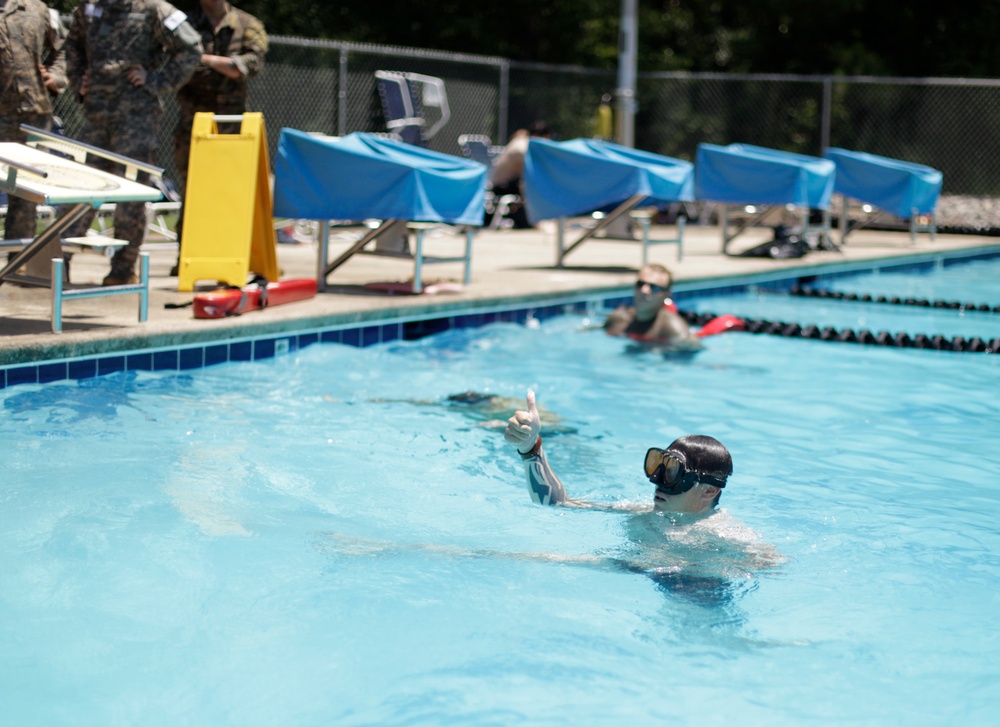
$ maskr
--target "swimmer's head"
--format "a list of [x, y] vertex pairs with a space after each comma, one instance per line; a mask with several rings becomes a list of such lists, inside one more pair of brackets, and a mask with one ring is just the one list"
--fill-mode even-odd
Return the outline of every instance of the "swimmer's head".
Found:
[[545, 121], [541, 120], [538, 120], [533, 123], [529, 129], [530, 136], [547, 138], [551, 138], [553, 134], [552, 131]]
[[701, 512], [716, 506], [733, 468], [731, 455], [722, 443], [712, 437], [701, 435], [687, 435], [676, 440], [665, 449], [652, 448], [647, 452], [644, 468], [646, 475], [656, 486], [654, 505], [656, 510], [678, 512]]
[[672, 283], [672, 276], [668, 269], [662, 265], [653, 263], [643, 266], [639, 271], [635, 285], [634, 304], [640, 320], [648, 320], [656, 316], [669, 296]]
[[489, 403], [496, 399], [498, 395], [471, 391], [467, 391], [457, 394], [452, 394], [447, 397], [447, 401], [451, 403], [474, 406], [485, 403]]

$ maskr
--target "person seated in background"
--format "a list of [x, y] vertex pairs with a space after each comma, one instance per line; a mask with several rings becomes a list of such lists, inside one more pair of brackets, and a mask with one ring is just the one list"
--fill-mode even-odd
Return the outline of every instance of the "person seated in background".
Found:
[[672, 349], [691, 351], [703, 348], [699, 338], [693, 334], [687, 322], [678, 312], [669, 295], [673, 277], [666, 267], [655, 263], [646, 265], [639, 271], [635, 285], [633, 305], [617, 307], [607, 318], [603, 326], [605, 332], [609, 335], [626, 337], [645, 345], [667, 346]]
[[[501, 154], [494, 160], [490, 175], [490, 181], [493, 194], [498, 198], [507, 195], [523, 196], [522, 181], [526, 155], [531, 137], [551, 138], [552, 132], [544, 121], [537, 121], [528, 129], [520, 129], [514, 133]], [[514, 229], [525, 229], [533, 227], [528, 220], [523, 204], [518, 204], [511, 208], [510, 217], [514, 224]]]

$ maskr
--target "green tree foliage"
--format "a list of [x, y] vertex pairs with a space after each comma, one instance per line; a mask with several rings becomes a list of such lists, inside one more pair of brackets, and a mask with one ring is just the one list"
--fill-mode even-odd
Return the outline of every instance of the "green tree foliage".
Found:
[[[943, 3], [920, 0], [759, 0], [750, 3], [719, 0], [639, 0], [639, 70], [644, 71], [675, 70], [780, 73], [905, 76], [990, 77], [1000, 75], [1000, 45], [991, 37], [1000, 24], [1000, 3]], [[272, 34], [366, 42], [499, 56], [521, 61], [579, 65], [613, 69], [617, 61], [617, 34], [621, 0], [505, 0], [501, 3], [474, 3], [467, 0], [339, 0], [327, 3], [310, 0], [237, 0], [236, 5], [259, 17]], [[77, 4], [72, 0], [51, 0], [49, 5], [67, 13]], [[198, 0], [177, 0], [181, 9], [193, 8]]]

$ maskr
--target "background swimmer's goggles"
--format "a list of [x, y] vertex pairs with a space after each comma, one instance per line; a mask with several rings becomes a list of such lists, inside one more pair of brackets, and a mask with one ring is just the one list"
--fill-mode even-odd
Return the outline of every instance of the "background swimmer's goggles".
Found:
[[683, 455], [677, 452], [655, 448], [647, 450], [644, 467], [645, 473], [651, 482], [655, 484], [659, 490], [668, 495], [677, 495], [685, 493], [697, 484], [704, 484], [724, 488], [726, 484], [726, 478], [705, 474], [700, 474], [686, 469], [685, 462]]
[[649, 286], [651, 293], [657, 294], [668, 290], [668, 287], [661, 286], [648, 281], [640, 280], [636, 280], [635, 286], [636, 290], [641, 290], [645, 286]]

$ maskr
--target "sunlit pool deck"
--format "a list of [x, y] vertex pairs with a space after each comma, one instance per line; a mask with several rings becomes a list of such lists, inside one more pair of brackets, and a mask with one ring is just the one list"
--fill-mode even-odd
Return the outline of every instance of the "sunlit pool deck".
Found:
[[[566, 267], [557, 268], [554, 230], [482, 231], [475, 237], [471, 283], [459, 292], [417, 295], [389, 294], [365, 289], [365, 283], [408, 280], [414, 271], [411, 261], [371, 256], [356, 256], [329, 276], [327, 290], [312, 299], [223, 319], [194, 319], [191, 308], [165, 308], [192, 300], [193, 294], [176, 291], [177, 279], [167, 275], [177, 253], [154, 245], [150, 250], [151, 272], [148, 322], [139, 323], [137, 295], [74, 300], [63, 303], [63, 333], [51, 333], [51, 294], [49, 290], [0, 285], [0, 387], [25, 382], [76, 378], [123, 369], [194, 368], [224, 360], [263, 358], [322, 339], [361, 344], [383, 339], [415, 336], [423, 322], [479, 315], [483, 322], [524, 312], [536, 306], [556, 306], [587, 300], [601, 301], [628, 295], [642, 256], [639, 242], [589, 239], [567, 258]], [[649, 261], [664, 263], [674, 271], [677, 293], [705, 287], [716, 288], [854, 267], [868, 267], [905, 257], [929, 259], [940, 253], [960, 256], [1000, 252], [1000, 238], [937, 234], [935, 241], [921, 233], [913, 245], [907, 232], [855, 231], [840, 251], [815, 252], [793, 261], [723, 256], [719, 228], [689, 226], [686, 232], [683, 261], [678, 263], [675, 245], [652, 246]], [[278, 259], [284, 278], [316, 277], [316, 246], [311, 244], [279, 244]], [[71, 262], [71, 279], [74, 284], [99, 281], [109, 269], [105, 257], [77, 254]], [[464, 238], [432, 234], [425, 241], [426, 254], [452, 256], [460, 254]], [[459, 262], [424, 267], [424, 282], [462, 280]], [[771, 238], [770, 229], [752, 229], [731, 244], [734, 250], [743, 250]], [[652, 238], [672, 238], [673, 228], [653, 228]], [[331, 259], [350, 243], [334, 239], [330, 246]], [[284, 335], [289, 343], [274, 343]]]

